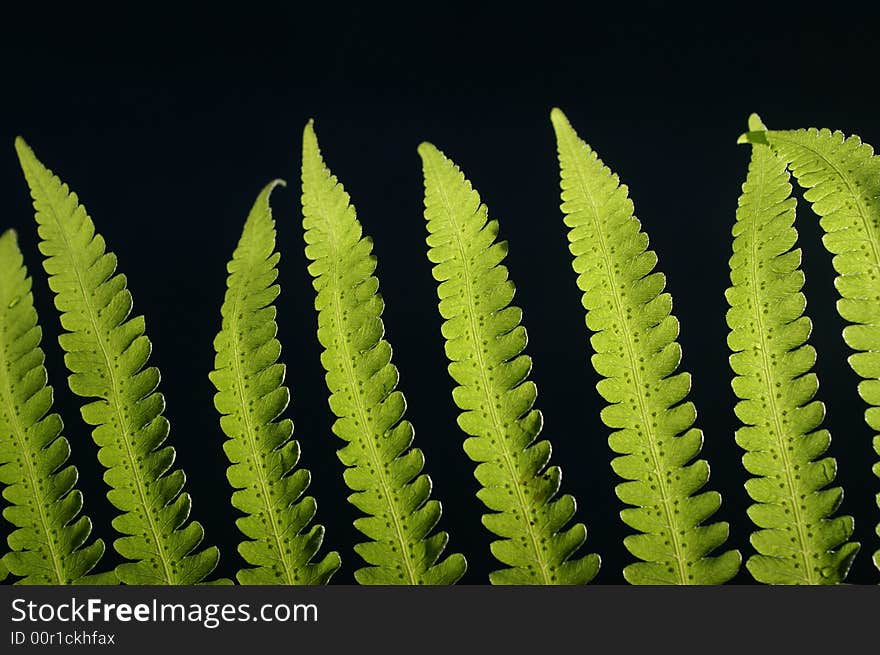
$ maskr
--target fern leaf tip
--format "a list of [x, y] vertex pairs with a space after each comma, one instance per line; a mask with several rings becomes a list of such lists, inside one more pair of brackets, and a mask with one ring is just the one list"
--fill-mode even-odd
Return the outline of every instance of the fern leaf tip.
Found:
[[749, 115], [748, 122], [749, 131], [766, 131], [767, 129], [766, 125], [763, 122], [759, 114], [754, 112]]
[[[270, 199], [273, 192], [277, 187], [286, 187], [287, 185], [286, 181], [281, 178], [275, 178], [265, 185], [258, 196], [254, 206], [255, 208], [260, 205], [266, 208], [266, 209], [271, 220], [271, 206]], [[257, 220], [257, 215], [251, 215], [248, 219]]]
[[26, 165], [26, 163], [30, 163], [38, 161], [33, 150], [21, 136], [16, 136], [14, 143], [14, 146], [20, 163], [23, 169]]
[[417, 149], [418, 153], [422, 158], [423, 160], [428, 157], [438, 155], [436, 154], [441, 154], [438, 148], [431, 143], [426, 141], [422, 141], [419, 145]]
[[740, 135], [737, 140], [737, 144], [750, 144], [754, 145], [756, 144], [769, 145], [766, 135], [766, 130], [751, 130]]
[[561, 109], [557, 107], [552, 107], [550, 114], [551, 121], [555, 127], [570, 125], [569, 121], [564, 113]]
[[17, 231], [13, 228], [7, 228], [0, 236], [0, 243], [4, 243], [11, 242], [12, 245], [17, 244], [18, 239], [17, 236]]
[[322, 155], [316, 132], [314, 126], [314, 119], [310, 118], [306, 124], [303, 131], [303, 139], [302, 144], [304, 159], [307, 153], [311, 153], [308, 158], [317, 158], [321, 165], [325, 165]]

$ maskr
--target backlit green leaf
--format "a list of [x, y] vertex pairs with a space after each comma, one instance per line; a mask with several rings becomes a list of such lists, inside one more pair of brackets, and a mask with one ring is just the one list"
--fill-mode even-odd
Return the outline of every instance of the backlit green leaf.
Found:
[[105, 242], [75, 194], [38, 160], [21, 138], [15, 140], [19, 159], [33, 197], [43, 262], [65, 332], [59, 338], [70, 374], [69, 385], [74, 394], [93, 400], [81, 408], [84, 421], [95, 427], [91, 435], [99, 448], [98, 459], [106, 469], [104, 480], [110, 488], [108, 499], [120, 512], [113, 520], [113, 527], [124, 536], [115, 540], [114, 548], [129, 561], [115, 568], [119, 579], [126, 584], [193, 584], [202, 581], [216, 566], [220, 552], [214, 547], [198, 551], [204, 532], [201, 524], [189, 520], [191, 505], [189, 494], [182, 492], [186, 479], [182, 469], [172, 469], [176, 451], [166, 443], [170, 425], [163, 415], [165, 400], [157, 390], [160, 378], [158, 368], [146, 366], [152, 349], [142, 316], [130, 317], [133, 305], [125, 276], [116, 272], [116, 255], [106, 251]]
[[739, 399], [735, 412], [744, 425], [736, 433], [737, 443], [747, 452], [743, 458], [744, 467], [755, 476], [745, 486], [755, 503], [748, 514], [759, 528], [750, 539], [758, 554], [748, 558], [747, 567], [757, 581], [773, 584], [832, 584], [842, 582], [860, 546], [848, 541], [853, 531], [852, 516], [831, 517], [844, 495], [841, 487], [829, 487], [835, 478], [836, 462], [832, 457], [822, 457], [830, 445], [830, 433], [820, 427], [825, 412], [823, 403], [814, 399], [819, 386], [817, 376], [811, 372], [817, 354], [807, 342], [812, 323], [805, 314], [800, 250], [793, 248], [798, 237], [794, 228], [795, 206], [785, 165], [766, 145], [753, 145], [748, 176], [737, 208], [731, 264], [731, 287], [727, 290], [730, 360], [735, 375], [732, 386]]
[[423, 471], [425, 459], [420, 449], [412, 447], [414, 432], [411, 423], [403, 417], [407, 403], [397, 385], [399, 379], [381, 317], [384, 304], [379, 291], [371, 238], [363, 236], [361, 225], [343, 187], [324, 165], [311, 121], [304, 130], [302, 170], [304, 226], [307, 256], [312, 262], [309, 267], [316, 293], [315, 307], [318, 312], [318, 338], [324, 349], [321, 360], [327, 372], [325, 378], [330, 394], [330, 407], [337, 418], [332, 431], [348, 444], [337, 452], [346, 469], [344, 479], [352, 492], [348, 500], [364, 514], [354, 525], [370, 540], [356, 545], [355, 550], [369, 565], [354, 572], [360, 584], [407, 584], [436, 585], [455, 583], [466, 570], [466, 559], [458, 553], [442, 558], [449, 536], [444, 532], [433, 532], [441, 516], [441, 504], [430, 497], [432, 480]]
[[215, 405], [221, 416], [221, 427], [228, 438], [223, 447], [231, 463], [227, 471], [228, 480], [233, 487], [232, 504], [246, 515], [235, 522], [248, 540], [239, 544], [239, 553], [253, 567], [238, 571], [237, 578], [243, 584], [325, 584], [340, 566], [339, 555], [333, 552], [314, 562], [323, 540], [324, 529], [321, 525], [308, 526], [316, 514], [316, 501], [310, 496], [303, 496], [310, 482], [310, 472], [297, 466], [300, 454], [299, 445], [292, 437], [293, 425], [291, 419], [278, 419], [289, 403], [290, 393], [284, 385], [285, 365], [278, 361], [281, 347], [276, 337], [277, 329], [274, 302], [280, 291], [276, 281], [279, 255], [275, 250], [275, 224], [269, 204], [270, 192], [281, 181], [274, 181], [261, 192], [248, 216], [239, 242], [228, 265], [227, 289], [222, 308], [222, 328], [215, 340], [215, 369], [209, 376], [216, 389]]
[[608, 444], [619, 456], [612, 461], [612, 469], [626, 481], [617, 485], [617, 496], [631, 507], [621, 511], [621, 519], [638, 533], [623, 540], [629, 551], [642, 561], [625, 567], [623, 576], [633, 584], [721, 584], [736, 575], [741, 559], [737, 550], [710, 556], [729, 536], [726, 522], [707, 523], [721, 504], [720, 493], [701, 490], [709, 479], [709, 465], [698, 458], [704, 436], [694, 425], [696, 410], [686, 398], [691, 386], [690, 375], [677, 371], [681, 358], [677, 320], [672, 314], [671, 294], [664, 293], [665, 277], [655, 270], [657, 256], [648, 247], [648, 239], [634, 213], [626, 188], [577, 134], [559, 108], [550, 113], [556, 134], [561, 172], [562, 206], [573, 262], [591, 336], [593, 367], [602, 378], [596, 388], [608, 404], [601, 412], [602, 421], [612, 430]]
[[549, 465], [551, 446], [548, 440], [538, 440], [543, 416], [534, 406], [538, 389], [528, 378], [532, 360], [524, 353], [527, 337], [520, 308], [510, 305], [515, 289], [502, 262], [507, 254], [507, 242], [498, 241], [498, 220], [489, 220], [487, 208], [456, 165], [431, 144], [423, 143], [419, 148], [424, 171], [428, 253], [438, 285], [439, 308], [451, 376], [456, 383], [452, 398], [462, 411], [457, 421], [468, 437], [463, 444], [467, 454], [476, 464], [475, 475], [482, 487], [477, 495], [490, 512], [483, 515], [483, 525], [500, 538], [491, 544], [492, 555], [507, 567], [490, 573], [492, 584], [585, 584], [595, 576], [601, 563], [597, 554], [577, 554], [587, 537], [583, 523], [569, 524], [577, 508], [573, 495], [557, 496], [561, 485], [561, 467]]

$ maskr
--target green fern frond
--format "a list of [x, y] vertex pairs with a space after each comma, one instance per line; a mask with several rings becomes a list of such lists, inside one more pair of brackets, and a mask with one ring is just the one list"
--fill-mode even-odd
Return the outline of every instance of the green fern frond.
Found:
[[423, 143], [419, 148], [424, 170], [428, 253], [437, 282], [450, 375], [458, 385], [452, 395], [461, 412], [457, 421], [468, 437], [463, 444], [467, 455], [478, 464], [474, 473], [482, 487], [477, 495], [491, 512], [483, 515], [483, 525], [500, 538], [491, 544], [493, 556], [508, 567], [489, 574], [492, 584], [585, 584], [595, 576], [601, 563], [595, 553], [573, 558], [586, 539], [586, 527], [580, 523], [567, 527], [577, 506], [571, 494], [554, 498], [561, 486], [561, 468], [548, 465], [552, 449], [548, 440], [537, 440], [542, 426], [542, 413], [533, 408], [538, 389], [528, 378], [532, 359], [523, 353], [527, 338], [520, 308], [510, 305], [515, 289], [502, 262], [507, 253], [507, 242], [497, 242], [498, 220], [488, 220], [487, 208], [457, 166], [431, 144]]
[[233, 489], [232, 504], [247, 515], [235, 521], [241, 532], [250, 539], [239, 544], [240, 555], [254, 567], [240, 570], [236, 576], [241, 584], [325, 584], [341, 565], [337, 552], [328, 553], [321, 561], [313, 561], [323, 541], [324, 529], [320, 524], [307, 529], [316, 512], [316, 501], [310, 496], [303, 496], [310, 482], [310, 473], [304, 468], [295, 469], [300, 457], [299, 444], [292, 438], [293, 426], [291, 419], [276, 420], [289, 404], [290, 393], [284, 385], [285, 365], [278, 362], [281, 346], [276, 338], [277, 328], [274, 301], [281, 290], [275, 282], [280, 254], [275, 252], [276, 232], [269, 202], [271, 191], [283, 181], [276, 180], [263, 189], [247, 217], [239, 243], [228, 266], [227, 290], [222, 307], [222, 328], [215, 340], [215, 370], [208, 375], [216, 388], [215, 405], [221, 416], [221, 426], [228, 439], [223, 446], [231, 464], [226, 472]]
[[733, 255], [730, 261], [732, 287], [727, 290], [730, 361], [735, 376], [732, 386], [739, 400], [735, 412], [745, 426], [736, 431], [736, 441], [745, 451], [743, 466], [754, 476], [745, 485], [755, 504], [749, 508], [749, 516], [761, 530], [752, 533], [751, 542], [759, 554], [750, 557], [746, 566], [757, 581], [772, 584], [834, 584], [843, 582], [860, 545], [849, 541], [855, 524], [850, 516], [831, 517], [844, 497], [842, 487], [827, 488], [836, 476], [836, 460], [822, 456], [832, 441], [828, 431], [819, 428], [825, 413], [824, 404], [815, 399], [819, 380], [811, 371], [816, 359], [815, 349], [806, 342], [813, 326], [804, 312], [806, 302], [802, 291], [805, 276], [800, 268], [801, 252], [796, 248], [795, 204], [785, 163], [766, 146], [755, 145], [733, 228]]
[[7, 485], [2, 495], [10, 504], [2, 514], [16, 529], [7, 537], [11, 551], [4, 556], [4, 562], [13, 575], [21, 577], [23, 584], [60, 585], [87, 581], [91, 584], [115, 582], [115, 576], [86, 577], [104, 554], [104, 542], [98, 539], [86, 545], [93, 526], [88, 517], [80, 514], [84, 497], [75, 487], [78, 475], [76, 467], [66, 464], [70, 453], [69, 442], [60, 434], [63, 426], [58, 414], [50, 413], [54, 391], [48, 386], [43, 352], [40, 346], [41, 333], [31, 291], [31, 279], [27, 273], [14, 231], [8, 230], [0, 238], [0, 483]]
[[3, 582], [8, 576], [9, 572], [7, 567], [5, 563], [5, 555], [2, 557], [0, 557], [0, 582]]
[[[837, 304], [838, 313], [850, 324], [843, 331], [844, 340], [856, 353], [849, 357], [850, 366], [863, 380], [859, 385], [859, 393], [869, 406], [866, 412], [866, 421], [873, 430], [880, 432], [880, 157], [874, 155], [873, 148], [856, 136], [845, 137], [841, 132], [815, 128], [793, 131], [764, 131], [763, 125], [753, 125], [751, 131], [740, 138], [740, 142], [764, 143], [769, 145], [788, 165], [816, 214], [825, 233], [822, 240], [827, 250], [833, 254], [833, 265], [837, 273], [835, 285], [841, 298]], [[880, 433], [872, 440], [875, 451], [880, 455]], [[880, 569], [880, 549], [874, 554], [874, 562]], [[880, 477], [880, 461], [874, 464], [874, 473]], [[880, 493], [876, 500], [880, 507]], [[880, 536], [880, 523], [876, 530]]]
[[182, 491], [186, 479], [181, 469], [170, 470], [176, 454], [171, 446], [163, 446], [169, 431], [168, 421], [163, 417], [164, 397], [157, 391], [160, 375], [156, 367], [145, 367], [151, 351], [143, 317], [129, 318], [133, 301], [123, 274], [116, 274], [116, 256], [105, 251], [105, 243], [74, 193], [38, 161], [31, 149], [20, 138], [14, 143], [34, 201], [44, 265], [65, 332], [59, 338], [68, 368], [70, 389], [81, 397], [98, 399], [82, 407], [83, 420], [95, 427], [92, 434], [99, 448], [98, 459], [107, 469], [103, 478], [110, 488], [108, 499], [121, 513], [113, 519], [113, 527], [124, 536], [114, 541], [114, 548], [130, 562], [119, 565], [115, 572], [125, 584], [193, 584], [202, 581], [216, 566], [220, 553], [213, 547], [196, 552], [204, 533], [200, 523], [188, 521], [191, 505], [190, 496]]
[[356, 519], [355, 526], [371, 540], [354, 546], [357, 553], [370, 565], [354, 572], [360, 584], [452, 584], [464, 574], [467, 562], [461, 554], [453, 554], [440, 561], [449, 538], [445, 532], [431, 533], [441, 517], [441, 504], [430, 498], [431, 480], [423, 471], [424, 457], [420, 450], [411, 446], [414, 434], [411, 424], [403, 418], [406, 400], [397, 388], [398, 371], [391, 361], [391, 347], [385, 339], [382, 318], [383, 302], [375, 275], [376, 262], [370, 237], [365, 237], [347, 192], [324, 165], [311, 121], [304, 130], [302, 172], [304, 225], [307, 257], [312, 261], [309, 268], [317, 294], [315, 306], [318, 311], [318, 337], [324, 349], [321, 359], [326, 371], [326, 382], [331, 394], [330, 407], [337, 417], [332, 430], [348, 444], [337, 452], [346, 468], [344, 480], [353, 493], [348, 500], [368, 516]]
[[729, 536], [726, 522], [705, 523], [721, 505], [721, 495], [713, 491], [697, 493], [709, 480], [709, 466], [705, 460], [695, 460], [702, 447], [702, 432], [693, 427], [696, 415], [693, 403], [685, 401], [691, 385], [689, 373], [677, 372], [681, 357], [677, 319], [671, 314], [672, 296], [663, 292], [666, 277], [654, 270], [657, 260], [634, 212], [626, 188], [577, 134], [559, 108], [552, 110], [551, 117], [557, 139], [561, 175], [562, 205], [578, 286], [583, 293], [582, 302], [587, 311], [586, 325], [592, 332], [593, 366], [602, 379], [596, 388], [609, 405], [600, 412], [603, 422], [613, 430], [608, 444], [619, 456], [612, 461], [613, 470], [627, 481], [616, 485], [617, 496], [632, 507], [621, 511], [622, 521], [642, 534], [626, 536], [624, 542], [631, 554], [644, 561], [631, 564], [624, 569], [624, 576], [632, 584], [721, 584], [736, 575], [742, 558], [736, 550], [709, 557]]

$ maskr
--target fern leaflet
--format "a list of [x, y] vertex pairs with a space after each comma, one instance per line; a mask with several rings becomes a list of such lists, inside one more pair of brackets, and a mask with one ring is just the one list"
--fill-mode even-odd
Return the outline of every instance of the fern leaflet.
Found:
[[[843, 331], [844, 340], [856, 353], [849, 357], [850, 366], [863, 380], [859, 385], [859, 393], [869, 406], [864, 417], [872, 430], [880, 432], [880, 157], [873, 155], [873, 148], [855, 136], [846, 137], [839, 131], [812, 128], [798, 131], [777, 131], [753, 130], [741, 137], [740, 142], [767, 143], [788, 165], [816, 214], [824, 231], [823, 244], [833, 256], [833, 265], [838, 275], [834, 282], [841, 298], [837, 304], [838, 314], [850, 324]], [[874, 449], [880, 457], [880, 433], [873, 438]], [[880, 549], [874, 555], [874, 562], [880, 569]], [[880, 462], [875, 462], [874, 473], [880, 477]], [[880, 493], [876, 500], [880, 507]], [[880, 523], [876, 530], [880, 536]]]
[[489, 574], [492, 584], [585, 584], [595, 576], [601, 563], [595, 553], [573, 558], [586, 539], [586, 529], [582, 522], [566, 528], [576, 510], [575, 498], [567, 494], [554, 499], [561, 485], [561, 468], [548, 465], [552, 449], [548, 440], [537, 440], [542, 426], [542, 413], [533, 408], [538, 389], [528, 378], [532, 359], [523, 353], [527, 340], [521, 309], [510, 305], [515, 289], [502, 262], [507, 253], [507, 242], [497, 242], [498, 220], [488, 220], [488, 210], [456, 165], [431, 144], [424, 143], [418, 148], [423, 163], [429, 254], [438, 288], [450, 375], [458, 385], [452, 395], [460, 410], [459, 425], [468, 436], [463, 445], [468, 456], [478, 464], [474, 473], [482, 487], [477, 496], [492, 512], [483, 515], [483, 525], [500, 538], [491, 544], [493, 556], [508, 567]]
[[162, 416], [165, 398], [156, 390], [160, 379], [158, 368], [145, 366], [151, 351], [143, 317], [129, 318], [133, 302], [123, 274], [115, 274], [116, 256], [105, 251], [105, 242], [77, 198], [60, 179], [42, 165], [20, 137], [15, 146], [33, 198], [45, 268], [65, 333], [58, 338], [65, 353], [71, 391], [83, 397], [98, 399], [83, 406], [83, 419], [92, 426], [100, 462], [107, 468], [103, 478], [110, 488], [108, 499], [121, 513], [113, 519], [113, 527], [124, 536], [114, 541], [114, 548], [129, 561], [115, 568], [119, 579], [126, 584], [193, 584], [201, 581], [215, 568], [220, 554], [215, 547], [196, 552], [205, 532], [198, 522], [187, 522], [191, 506], [190, 496], [182, 491], [186, 479], [181, 469], [170, 471], [176, 454], [171, 446], [162, 446], [169, 433], [169, 422]]
[[753, 533], [750, 540], [759, 554], [750, 557], [746, 566], [757, 581], [772, 584], [833, 584], [843, 582], [860, 545], [848, 541], [854, 530], [851, 516], [832, 517], [843, 497], [841, 487], [825, 488], [835, 479], [836, 463], [832, 457], [819, 458], [830, 447], [830, 432], [819, 428], [825, 412], [823, 403], [814, 399], [819, 381], [811, 369], [817, 356], [807, 340], [813, 326], [803, 311], [806, 303], [802, 291], [805, 276], [800, 268], [801, 250], [792, 249], [796, 241], [795, 207], [785, 163], [766, 146], [755, 144], [734, 227], [733, 255], [730, 261], [732, 286], [725, 293], [731, 308], [727, 314], [731, 366], [736, 375], [732, 385], [739, 399], [735, 412], [745, 426], [736, 431], [737, 443], [747, 451], [742, 462], [753, 477], [745, 485], [755, 504], [749, 508], [749, 517], [762, 529]]
[[302, 468], [295, 470], [300, 454], [298, 442], [292, 438], [293, 425], [290, 419], [276, 420], [289, 403], [290, 393], [284, 385], [285, 365], [278, 362], [281, 347], [276, 337], [277, 330], [274, 301], [280, 290], [276, 283], [279, 255], [275, 250], [275, 225], [269, 202], [270, 192], [282, 181], [276, 180], [263, 189], [247, 218], [239, 243], [228, 266], [227, 292], [222, 307], [222, 328], [215, 340], [215, 369], [209, 376], [216, 389], [215, 406], [222, 416], [221, 427], [228, 437], [224, 449], [231, 463], [226, 475], [234, 489], [232, 504], [247, 515], [235, 522], [249, 540], [239, 544], [239, 551], [245, 560], [254, 567], [238, 571], [237, 578], [243, 584], [325, 584], [340, 566], [339, 555], [333, 551], [317, 562], [312, 561], [323, 542], [324, 528], [317, 525], [306, 531], [316, 512], [316, 502], [311, 496], [303, 496], [310, 482], [309, 472]]
[[716, 556], [707, 555], [727, 541], [728, 525], [722, 522], [704, 524], [721, 505], [721, 495], [711, 490], [696, 494], [708, 482], [709, 466], [705, 460], [693, 460], [701, 452], [702, 432], [692, 426], [697, 415], [692, 403], [684, 400], [692, 384], [688, 373], [675, 373], [681, 358], [677, 320], [671, 313], [671, 295], [662, 292], [666, 281], [662, 273], [652, 272], [658, 261], [634, 213], [626, 188], [577, 134], [559, 108], [550, 113], [556, 134], [561, 172], [562, 205], [578, 287], [582, 290], [587, 326], [592, 332], [593, 366], [602, 379], [596, 388], [609, 405], [600, 413], [604, 423], [615, 431], [609, 436], [609, 446], [620, 455], [611, 462], [615, 472], [627, 481], [616, 486], [617, 497], [633, 507], [621, 511], [622, 521], [642, 534], [630, 535], [623, 541], [630, 552], [643, 561], [626, 566], [624, 576], [632, 584], [721, 584], [736, 575], [742, 558], [736, 550]]
[[370, 566], [357, 570], [354, 577], [362, 584], [452, 584], [463, 575], [467, 564], [463, 555], [454, 554], [440, 560], [449, 538], [445, 532], [431, 533], [441, 517], [441, 503], [429, 499], [432, 481], [423, 473], [424, 457], [420, 449], [411, 447], [414, 435], [412, 425], [404, 418], [405, 398], [397, 389], [398, 371], [391, 361], [391, 347], [385, 339], [382, 318], [383, 302], [375, 275], [376, 262], [370, 237], [365, 237], [347, 193], [324, 165], [311, 121], [304, 130], [302, 172], [304, 225], [307, 257], [312, 261], [309, 268], [317, 294], [315, 305], [318, 312], [318, 338], [324, 348], [322, 359], [330, 392], [330, 407], [337, 417], [332, 430], [348, 444], [337, 452], [346, 468], [344, 480], [353, 493], [348, 500], [368, 516], [356, 519], [355, 526], [371, 540], [354, 546], [356, 551]]
[[7, 485], [2, 495], [10, 504], [2, 514], [16, 528], [8, 537], [10, 550], [3, 558], [5, 566], [25, 584], [58, 585], [87, 582], [91, 584], [116, 582], [114, 575], [87, 576], [104, 554], [104, 542], [98, 539], [86, 544], [93, 527], [89, 518], [80, 514], [83, 504], [82, 492], [74, 488], [78, 475], [76, 467], [66, 464], [70, 453], [69, 442], [60, 434], [63, 426], [58, 414], [50, 413], [53, 395], [52, 387], [48, 386], [43, 352], [40, 346], [41, 333], [31, 291], [31, 279], [27, 274], [14, 232], [10, 230], [0, 236], [0, 483]]

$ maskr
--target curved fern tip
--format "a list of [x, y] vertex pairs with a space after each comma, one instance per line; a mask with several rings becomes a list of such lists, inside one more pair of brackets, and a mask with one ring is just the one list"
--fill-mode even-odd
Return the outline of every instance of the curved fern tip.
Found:
[[[276, 187], [286, 187], [287, 185], [286, 181], [281, 178], [275, 178], [264, 186], [255, 202], [255, 206], [259, 204], [265, 205], [268, 209], [270, 217], [271, 213], [270, 197]], [[249, 219], [257, 217], [252, 214]]]
[[766, 125], [763, 122], [759, 114], [754, 112], [749, 115], [748, 122], [749, 131], [753, 132], [762, 131], [766, 131], [767, 129]]
[[769, 141], [767, 139], [765, 130], [757, 130], [746, 132], [740, 135], [737, 140], [737, 144], [750, 144], [754, 145], [756, 144], [769, 145]]
[[5, 243], [10, 240], [13, 244], [17, 244], [17, 234], [16, 230], [12, 228], [7, 228], [0, 236], [0, 243]]
[[753, 112], [749, 115], [748, 122], [748, 127], [749, 131], [740, 135], [737, 140], [737, 144], [758, 144], [769, 145], [765, 133], [768, 129], [758, 114]]

